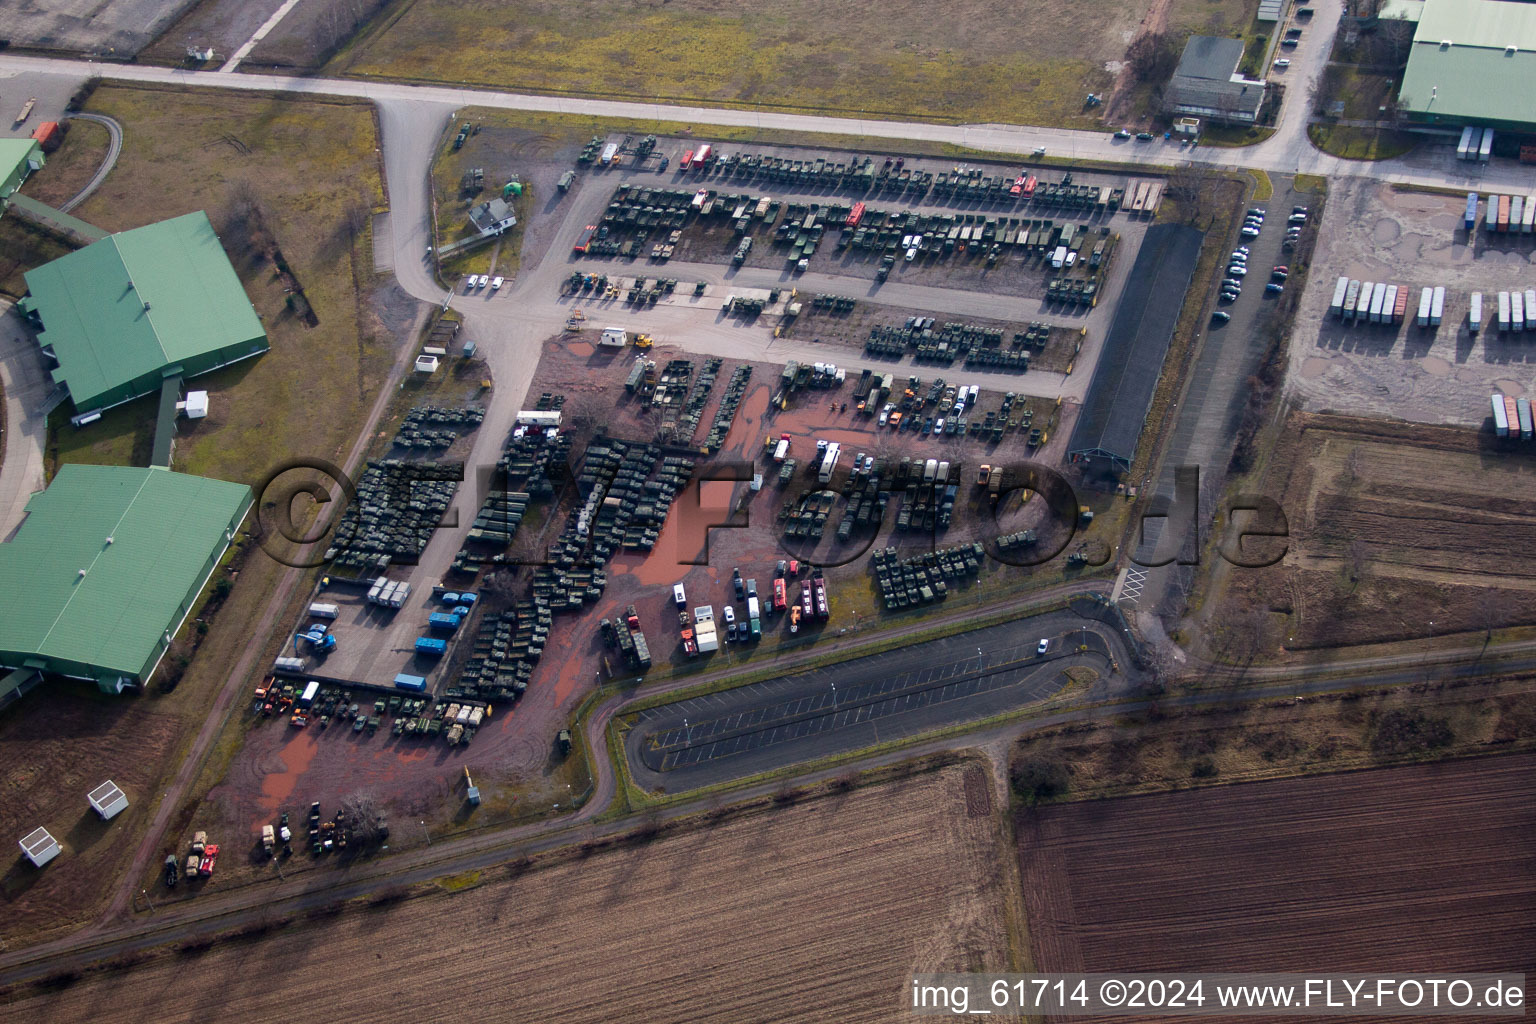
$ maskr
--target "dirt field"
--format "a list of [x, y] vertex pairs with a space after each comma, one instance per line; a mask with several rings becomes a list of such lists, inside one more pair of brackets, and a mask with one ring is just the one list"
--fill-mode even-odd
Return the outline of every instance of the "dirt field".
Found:
[[[1313, 259], [1312, 281], [1298, 310], [1286, 389], [1309, 409], [1485, 428], [1489, 394], [1496, 390], [1518, 397], [1531, 396], [1530, 369], [1535, 357], [1528, 335], [1500, 334], [1495, 328], [1498, 290], [1531, 287], [1536, 254], [1531, 235], [1487, 233], [1480, 220], [1470, 239], [1462, 226], [1466, 198], [1400, 191], [1379, 182], [1362, 179], [1334, 179]], [[1408, 321], [1399, 327], [1344, 324], [1326, 314], [1339, 275], [1410, 286]], [[1435, 330], [1417, 328], [1412, 322], [1421, 288], [1436, 285], [1446, 286], [1443, 324]], [[1468, 330], [1469, 295], [1475, 289], [1483, 293], [1484, 331], [1475, 337]]]
[[1536, 621], [1536, 577], [1523, 559], [1509, 556], [1536, 543], [1536, 499], [1528, 499], [1536, 464], [1529, 452], [1497, 450], [1490, 435], [1459, 429], [1294, 414], [1260, 491], [1279, 500], [1289, 521], [1290, 541], [1285, 560], [1266, 569], [1233, 569], [1226, 575], [1227, 599], [1214, 603], [1212, 644], [1252, 645], [1233, 657], [1268, 656], [1280, 647], [1293, 651], [1489, 630]]
[[[72, 908], [103, 898], [127, 844], [143, 826], [155, 802], [159, 775], [183, 733], [191, 693], [120, 698], [103, 697], [88, 685], [64, 681], [46, 683], [0, 717], [0, 835], [19, 838], [38, 826], [46, 827], [64, 849], [59, 857], [40, 871], [21, 858], [14, 845], [7, 853], [0, 891], [0, 938], [34, 941], [72, 921]], [[129, 809], [105, 823], [87, 804], [86, 792], [110, 778], [129, 796]]]
[[1536, 965], [1536, 878], [1528, 868], [1536, 849], [1536, 813], [1527, 796], [1536, 779], [1536, 755], [1518, 755], [1098, 802], [1050, 806], [1022, 813], [1016, 823], [1034, 965], [1040, 971], [1165, 971], [1170, 970], [1419, 972], [1498, 969], [1530, 972]]
[[21, 191], [32, 198], [50, 205], [57, 206], [73, 198], [95, 175], [108, 151], [109, 135], [105, 126], [88, 121], [71, 120], [64, 141], [56, 152], [48, 156], [45, 166], [27, 179]]
[[43, 1022], [100, 1018], [108, 1005], [114, 1019], [202, 1020], [210, 1005], [251, 1024], [290, 1019], [295, 1006], [326, 1004], [338, 1021], [440, 1017], [445, 992], [454, 992], [455, 1011], [475, 1018], [560, 1021], [888, 1021], [898, 1017], [909, 971], [1003, 969], [1011, 965], [1005, 893], [1011, 888], [990, 788], [983, 785], [968, 803], [962, 765], [935, 773], [816, 800], [534, 871], [509, 881], [501, 867], [444, 880], [445, 887], [460, 890], [303, 923], [258, 941], [232, 941], [10, 1004], [7, 1014]]
[[418, 0], [343, 51], [328, 71], [493, 85], [506, 88], [878, 113], [897, 116], [1089, 126], [1098, 120], [1083, 104], [1086, 93], [1105, 91], [1112, 77], [1105, 64], [1120, 60], [1141, 15], [1137, 7], [1066, 8], [1050, 0], [1011, 5], [975, 0], [949, 6], [940, 20], [920, 2], [878, 5], [859, 0], [831, 5], [798, 0], [769, 8], [719, 0], [629, 0], [617, 6], [590, 1], [527, 4], [509, 21], [501, 5], [481, 0]]

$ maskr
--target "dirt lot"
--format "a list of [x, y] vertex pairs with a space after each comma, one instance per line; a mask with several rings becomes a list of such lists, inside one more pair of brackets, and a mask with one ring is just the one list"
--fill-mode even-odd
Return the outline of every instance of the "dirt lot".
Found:
[[140, 54], [140, 59], [152, 63], [182, 64], [187, 61], [188, 47], [202, 50], [212, 48], [216, 54], [210, 66], [217, 68], [248, 40], [281, 5], [284, 0], [201, 0], [190, 7]]
[[966, 798], [965, 773], [979, 768], [958, 767], [762, 813], [521, 874], [499, 867], [442, 880], [446, 892], [294, 925], [264, 939], [227, 942], [12, 1003], [7, 1012], [38, 1021], [97, 1019], [107, 1005], [116, 1019], [200, 1020], [214, 1003], [243, 1022], [289, 1020], [295, 1006], [327, 1003], [344, 1020], [441, 1016], [444, 992], [454, 992], [455, 1011], [486, 1019], [586, 1021], [890, 1021], [900, 1014], [906, 973], [915, 970], [980, 970], [1012, 967], [1005, 895], [1014, 885], [1004, 856], [989, 786]]
[[1280, 502], [1289, 522], [1290, 544], [1284, 561], [1265, 569], [1234, 569], [1226, 574], [1227, 599], [1213, 602], [1212, 643], [1241, 660], [1283, 648], [1294, 651], [1482, 631], [1536, 622], [1536, 580], [1525, 560], [1508, 556], [1536, 544], [1536, 500], [1529, 499], [1536, 460], [1523, 450], [1498, 450], [1490, 435], [1460, 429], [1296, 414], [1292, 417], [1260, 490]]
[[[1083, 104], [1086, 93], [1103, 91], [1112, 79], [1105, 63], [1121, 59], [1141, 14], [1136, 6], [1068, 9], [1050, 0], [1008, 6], [971, 0], [948, 7], [940, 20], [915, 0], [879, 5], [860, 1], [829, 5], [800, 0], [767, 8], [737, 2], [628, 0], [618, 6], [591, 1], [528, 4], [509, 22], [501, 5], [482, 0], [419, 0], [344, 51], [328, 71], [493, 85], [502, 88], [878, 113], [896, 116], [1088, 126], [1097, 120]], [[1050, 34], [1037, 30], [1042, 23], [1054, 25]]]
[[[1536, 236], [1486, 233], [1480, 221], [1470, 240], [1462, 227], [1465, 198], [1395, 190], [1392, 186], [1363, 178], [1333, 180], [1326, 219], [1320, 227], [1313, 263], [1313, 279], [1299, 307], [1286, 389], [1309, 409], [1481, 427], [1489, 419], [1487, 395], [1496, 390], [1518, 397], [1532, 395], [1529, 376], [1536, 352], [1525, 335], [1501, 335], [1490, 327], [1499, 290], [1530, 287], [1536, 279]], [[1326, 314], [1339, 275], [1410, 286], [1410, 306], [1406, 324], [1396, 327], [1343, 324]], [[1430, 331], [1412, 325], [1420, 289], [1440, 284], [1447, 288], [1442, 327]], [[1482, 291], [1485, 329], [1478, 337], [1468, 332], [1469, 294]]]
[[[173, 754], [194, 709], [192, 692], [118, 699], [101, 695], [88, 685], [63, 681], [46, 683], [0, 717], [0, 835], [19, 838], [39, 826], [47, 828], [63, 847], [60, 857], [39, 871], [20, 857], [14, 845], [8, 852], [0, 885], [0, 939], [35, 941], [74, 922], [71, 909], [103, 898], [123, 854], [155, 805], [159, 774]], [[107, 778], [115, 781], [130, 799], [129, 809], [105, 823], [87, 804], [86, 793]]]
[[1536, 813], [1527, 796], [1536, 779], [1536, 756], [1525, 754], [1051, 807], [1021, 813], [1016, 826], [1035, 969], [1044, 971], [1303, 970], [1409, 972], [1536, 968], [1536, 881], [1528, 867], [1536, 848]]
[[30, 0], [25, 3], [7, 6], [6, 34], [12, 45], [95, 54], [112, 54], [117, 57], [132, 57], [195, 0], [129, 0], [107, 4], [80, 3], [76, 0]]

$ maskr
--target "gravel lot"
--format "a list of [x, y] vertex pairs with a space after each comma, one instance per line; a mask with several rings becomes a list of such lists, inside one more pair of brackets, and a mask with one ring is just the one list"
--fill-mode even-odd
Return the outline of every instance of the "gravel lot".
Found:
[[[1306, 408], [1480, 427], [1488, 417], [1488, 394], [1497, 389], [1520, 398], [1536, 392], [1536, 335], [1501, 335], [1487, 327], [1499, 290], [1536, 286], [1536, 236], [1485, 234], [1481, 222], [1469, 240], [1462, 226], [1464, 198], [1396, 191], [1390, 186], [1365, 179], [1334, 179], [1326, 221], [1320, 227], [1311, 284], [1301, 306], [1291, 348], [1288, 389]], [[1398, 327], [1347, 326], [1326, 316], [1338, 275], [1410, 286], [1409, 321]], [[1442, 327], [1422, 330], [1411, 323], [1420, 287], [1443, 284], [1447, 290]], [[1479, 337], [1468, 332], [1469, 295], [1474, 289], [1483, 292], [1485, 329]]]

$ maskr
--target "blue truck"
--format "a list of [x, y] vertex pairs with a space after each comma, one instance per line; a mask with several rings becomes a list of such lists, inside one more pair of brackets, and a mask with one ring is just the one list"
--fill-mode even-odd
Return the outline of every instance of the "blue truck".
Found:
[[415, 642], [415, 650], [417, 654], [435, 657], [439, 657], [446, 653], [448, 643], [443, 639], [428, 637], [420, 637]]

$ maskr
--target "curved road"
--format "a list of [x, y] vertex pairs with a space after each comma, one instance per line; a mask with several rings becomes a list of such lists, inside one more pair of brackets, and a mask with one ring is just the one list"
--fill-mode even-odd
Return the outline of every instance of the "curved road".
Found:
[[109, 132], [109, 150], [100, 167], [91, 180], [73, 197], [57, 208], [62, 212], [67, 213], [86, 200], [104, 181], [113, 168], [121, 152], [123, 135], [122, 126], [114, 119], [108, 116], [86, 113], [77, 113], [70, 116], [71, 120], [83, 120], [103, 125]]

